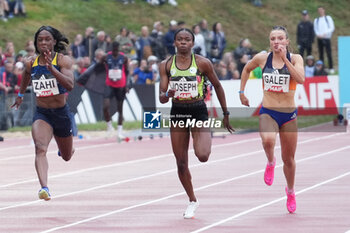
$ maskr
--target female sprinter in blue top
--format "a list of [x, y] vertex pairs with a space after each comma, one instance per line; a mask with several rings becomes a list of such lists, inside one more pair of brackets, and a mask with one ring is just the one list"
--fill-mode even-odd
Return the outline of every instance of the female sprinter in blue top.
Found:
[[287, 208], [290, 213], [296, 212], [296, 203], [294, 190], [295, 176], [295, 162], [294, 158], [297, 144], [297, 110], [295, 105], [294, 98], [297, 83], [301, 84], [305, 81], [303, 59], [299, 54], [293, 54], [288, 51], [289, 39], [287, 29], [281, 26], [275, 26], [269, 34], [270, 48], [271, 52], [267, 53], [260, 53], [254, 56], [252, 60], [246, 64], [241, 75], [240, 100], [243, 105], [249, 106], [249, 102], [244, 93], [245, 86], [251, 71], [258, 67], [262, 67], [263, 77], [263, 99], [259, 119], [260, 135], [262, 139], [262, 143], [268, 160], [264, 175], [264, 180], [267, 185], [272, 185], [274, 177], [274, 171], [276, 160], [274, 154], [274, 150], [277, 133], [279, 133], [281, 147], [282, 159], [284, 164], [283, 169], [287, 183], [286, 191], [287, 197]]
[[48, 181], [48, 161], [46, 155], [50, 141], [54, 136], [59, 150], [59, 154], [65, 161], [69, 161], [74, 153], [72, 135], [72, 124], [69, 115], [69, 107], [66, 102], [66, 97], [65, 93], [72, 90], [74, 85], [74, 78], [72, 70], [73, 61], [67, 56], [61, 53], [65, 51], [65, 49], [69, 42], [58, 30], [50, 26], [41, 26], [35, 34], [34, 41], [35, 48], [38, 56], [30, 58], [26, 61], [25, 68], [18, 95], [12, 107], [18, 108], [22, 103], [24, 94], [28, 85], [31, 83], [33, 90], [36, 95], [36, 111], [33, 118], [32, 131], [32, 135], [35, 146], [35, 166], [41, 187], [39, 194], [40, 199], [48, 200], [52, 199], [47, 185]]

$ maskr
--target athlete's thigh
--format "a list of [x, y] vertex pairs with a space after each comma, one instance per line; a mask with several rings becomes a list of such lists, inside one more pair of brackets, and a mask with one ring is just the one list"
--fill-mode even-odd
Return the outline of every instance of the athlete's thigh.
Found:
[[70, 155], [72, 151], [73, 143], [73, 136], [61, 137], [55, 135], [55, 140], [57, 144], [58, 148], [61, 153], [61, 154], [66, 155]]
[[191, 130], [193, 142], [193, 145], [195, 152], [196, 155], [206, 154], [210, 154], [211, 150], [211, 143], [212, 145], [211, 134], [210, 130], [211, 129], [202, 127], [200, 128], [192, 128]]
[[177, 127], [177, 128], [172, 127], [170, 130], [172, 147], [174, 153], [177, 160], [181, 160], [185, 159], [187, 162], [188, 158], [188, 154], [189, 142], [190, 133], [188, 128], [181, 128]]
[[48, 147], [53, 135], [53, 129], [51, 125], [45, 121], [40, 119], [36, 120], [35, 120], [32, 125], [32, 135], [34, 142], [36, 146], [41, 146]]
[[270, 115], [266, 114], [261, 114], [259, 117], [259, 129], [260, 135], [263, 141], [270, 140], [275, 140], [276, 138], [277, 133], [279, 132], [279, 128], [277, 123]]
[[281, 127], [279, 135], [281, 144], [282, 156], [290, 156], [294, 157], [295, 151], [296, 151], [298, 130], [297, 127], [297, 120], [293, 120], [285, 124]]

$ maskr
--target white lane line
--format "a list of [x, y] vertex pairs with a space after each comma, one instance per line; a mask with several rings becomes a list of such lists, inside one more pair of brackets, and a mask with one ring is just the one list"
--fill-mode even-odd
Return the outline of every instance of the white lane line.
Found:
[[[8, 151], [20, 149], [30, 148], [34, 148], [34, 143], [32, 139], [30, 139], [29, 143], [26, 145], [20, 145], [12, 146], [1, 148], [0, 147], [0, 152], [3, 151]], [[104, 138], [105, 137], [96, 137], [92, 139], [86, 139], [85, 138], [85, 142], [91, 141], [98, 141]], [[83, 141], [79, 139], [73, 138], [73, 143], [75, 144], [79, 144], [83, 142]], [[55, 142], [53, 140], [49, 143], [55, 144]], [[16, 140], [18, 139], [13, 139]]]
[[[165, 158], [173, 155], [173, 153], [168, 153], [170, 154], [166, 154], [148, 158], [144, 159], [135, 160], [124, 162], [122, 162], [106, 165], [83, 169], [71, 172], [63, 173], [49, 176], [49, 179], [58, 178], [92, 171], [114, 167], [126, 165], [133, 164], [141, 162], [145, 162], [153, 160]], [[218, 148], [226, 146], [236, 145], [256, 141], [261, 139], [259, 138], [254, 138], [252, 139], [248, 139], [225, 144], [213, 145], [212, 148]], [[34, 178], [26, 180], [11, 183], [2, 185], [0, 185], [0, 188], [4, 188], [27, 183], [36, 182], [38, 178]], [[302, 144], [320, 140], [327, 139], [331, 137], [339, 135], [339, 133], [334, 134], [315, 138], [309, 139], [299, 142], [299, 144]], [[232, 156], [234, 157], [229, 157], [224, 159], [216, 160], [212, 160], [206, 163], [207, 165], [212, 163], [225, 161], [236, 158], [236, 156]], [[263, 152], [263, 150], [260, 150], [252, 152], [241, 154], [241, 157], [258, 153]], [[194, 150], [190, 148], [189, 152], [193, 152]], [[197, 166], [206, 165], [201, 163]], [[280, 146], [277, 146], [276, 149], [280, 149]], [[197, 165], [193, 165], [192, 167]]]
[[0, 148], [0, 152], [3, 151], [15, 150], [19, 149], [32, 148], [33, 148], [33, 145], [23, 145], [21, 146], [17, 145], [17, 146], [2, 148]]
[[[209, 225], [207, 226], [191, 232], [192, 233], [197, 233], [205, 231], [212, 228], [223, 224], [253, 212], [263, 208], [269, 206], [286, 199], [286, 196], [279, 198], [269, 202], [254, 207], [239, 213], [227, 218]], [[308, 187], [297, 192], [296, 191], [296, 195], [306, 192], [321, 186], [337, 180], [347, 176], [350, 175], [350, 171], [335, 177], [316, 184], [312, 186]]]
[[[116, 142], [112, 142], [114, 143], [108, 143], [93, 145], [79, 147], [75, 147], [76, 151], [87, 149], [97, 148], [100, 147], [104, 147], [109, 146], [116, 145]], [[27, 158], [31, 158], [35, 156], [34, 152], [29, 154], [27, 154], [19, 156], [13, 156], [2, 158], [1, 157], [0, 161], [7, 161], [20, 159]], [[57, 149], [53, 149], [55, 150], [48, 151], [47, 154], [56, 154], [57, 156]]]
[[[133, 178], [102, 185], [89, 188], [77, 191], [55, 196], [55, 199], [64, 197], [83, 193], [99, 189], [110, 187], [116, 185], [122, 184], [135, 181], [152, 177], [169, 173], [177, 171], [174, 169], [167, 170], [160, 172], [147, 175]], [[231, 160], [244, 157], [258, 153], [263, 152], [263, 150], [257, 150], [259, 151], [250, 152], [233, 156], [227, 158], [215, 160], [210, 161], [206, 163], [200, 163], [190, 166], [190, 168], [203, 166], [215, 163]], [[35, 200], [37, 201], [26, 202], [13, 205], [7, 206], [0, 208], [0, 212], [7, 209], [11, 209], [19, 207], [26, 206], [38, 203], [41, 200]], [[261, 172], [264, 170], [260, 170], [254, 172], [247, 175], [239, 176], [229, 180], [230, 181], [237, 179], [245, 178], [247, 176], [253, 175]], [[310, 139], [300, 142], [302, 144], [322, 139], [325, 137], [316, 138]], [[169, 155], [163, 155], [159, 156], [146, 159], [142, 159], [143, 161], [148, 160], [158, 159], [160, 157], [166, 157]], [[129, 161], [120, 165], [129, 164], [134, 161]], [[236, 144], [246, 142], [244, 141], [235, 142]], [[306, 158], [299, 161], [307, 160], [311, 158]], [[205, 189], [211, 186], [204, 186]], [[32, 181], [37, 181], [37, 179], [33, 179]], [[279, 167], [283, 165], [279, 165], [275, 167]], [[70, 173], [76, 173], [75, 171]], [[220, 182], [216, 184], [222, 184]], [[217, 145], [218, 147], [222, 145]], [[277, 147], [277, 149], [281, 147]], [[200, 188], [197, 190], [201, 190]], [[1, 186], [2, 187], [5, 185]]]
[[[118, 213], [144, 206], [152, 204], [175, 197], [186, 194], [184, 192], [174, 194], [170, 195], [157, 199], [134, 205], [95, 216], [78, 221], [65, 225], [57, 227], [52, 228], [41, 232], [41, 233], [45, 233], [52, 232], [58, 230], [67, 228], [98, 219]], [[264, 172], [264, 168], [256, 171], [239, 176], [217, 182], [197, 188], [195, 188], [195, 192], [201, 190], [218, 185], [227, 183], [236, 180], [244, 178], [260, 173]], [[350, 148], [350, 146], [346, 146], [338, 149], [326, 152], [312, 156], [307, 159], [303, 159], [296, 161], [298, 163], [312, 159], [316, 159], [324, 156], [342, 151]], [[338, 178], [334, 178], [320, 183], [318, 184], [302, 190], [295, 194], [299, 194], [307, 191], [340, 178], [346, 176], [350, 174], [350, 172], [344, 174]], [[263, 207], [254, 207], [253, 210], [248, 210], [241, 213], [247, 214], [254, 211], [258, 208], [259, 209], [264, 207], [276, 203], [286, 198], [282, 197], [271, 202], [261, 205]], [[282, 164], [275, 167], [281, 167], [284, 165]]]
[[[173, 153], [168, 153], [170, 154], [166, 154], [148, 158], [145, 159], [135, 160], [124, 162], [100, 166], [84, 169], [79, 170], [72, 172], [65, 173], [54, 175], [49, 176], [49, 179], [58, 178], [73, 175], [97, 170], [102, 169], [114, 167], [131, 164], [148, 161], [156, 159], [161, 159], [169, 156], [173, 156]], [[213, 144], [212, 148], [218, 148], [226, 146], [236, 145], [255, 141], [260, 140], [260, 138], [255, 138], [251, 139], [248, 139], [229, 143], [214, 145]], [[13, 186], [27, 183], [36, 182], [38, 178], [34, 178], [26, 180], [20, 181], [19, 181], [3, 185], [0, 185], [0, 188], [10, 187]], [[302, 144], [315, 141], [326, 139], [339, 135], [341, 135], [344, 133], [338, 133], [330, 135], [309, 139], [300, 142], [297, 144]], [[264, 150], [258, 150], [260, 151], [251, 152], [249, 152], [253, 154], [262, 152]], [[189, 152], [193, 152], [195, 150], [191, 149], [190, 148]], [[216, 161], [210, 161], [206, 164], [211, 163]], [[229, 161], [230, 157], [225, 159]], [[280, 149], [279, 145], [276, 149]]]
[[[168, 153], [170, 154], [165, 154], [151, 157], [142, 159], [128, 161], [124, 162], [120, 162], [106, 165], [93, 167], [79, 170], [71, 172], [63, 173], [49, 176], [49, 179], [58, 178], [67, 176], [74, 175], [86, 172], [89, 172], [101, 169], [111, 168], [121, 166], [139, 163], [155, 160], [173, 156], [173, 153]], [[237, 145], [254, 141], [260, 140], [260, 138], [256, 138], [252, 139], [244, 140], [234, 142], [216, 145], [213, 145], [212, 148], [220, 148], [218, 147]], [[16, 185], [24, 184], [27, 183], [36, 182], [38, 178], [34, 178], [26, 180], [10, 183], [8, 184], [0, 185], [0, 188], [10, 187]], [[193, 152], [195, 150], [191, 149], [190, 148], [189, 152]]]

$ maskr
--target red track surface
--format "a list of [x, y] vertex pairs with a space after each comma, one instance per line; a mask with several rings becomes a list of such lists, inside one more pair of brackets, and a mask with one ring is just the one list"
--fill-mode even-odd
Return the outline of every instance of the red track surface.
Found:
[[40, 188], [34, 167], [34, 147], [30, 144], [31, 138], [7, 139], [0, 143], [0, 232], [133, 232], [151, 233], [166, 232], [276, 232], [345, 232], [350, 230], [350, 132], [300, 132], [296, 157], [297, 162], [296, 185], [297, 210], [295, 214], [287, 213], [284, 189], [286, 184], [282, 170], [279, 143], [276, 149], [277, 162], [274, 185], [267, 187], [262, 179], [266, 160], [258, 133], [240, 134], [231, 135], [223, 139], [214, 137], [211, 157], [207, 163], [200, 163], [191, 150], [189, 154], [192, 177], [196, 195], [200, 203], [195, 219], [184, 220], [182, 214], [187, 205], [188, 200], [178, 179], [169, 138], [118, 143], [114, 139], [96, 138], [75, 140], [76, 151], [71, 161], [67, 163], [57, 156], [57, 148], [53, 141], [48, 152], [49, 163], [49, 184], [52, 200], [47, 202], [37, 199], [37, 193]]

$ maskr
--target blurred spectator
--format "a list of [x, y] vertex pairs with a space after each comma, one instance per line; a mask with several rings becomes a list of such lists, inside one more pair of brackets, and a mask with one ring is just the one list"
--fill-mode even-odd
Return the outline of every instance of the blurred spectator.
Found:
[[24, 59], [27, 55], [27, 52], [24, 50], [20, 50], [17, 55], [15, 61], [16, 62], [20, 61], [24, 63]]
[[325, 71], [325, 70], [323, 61], [319, 60], [316, 62], [314, 76], [325, 76], [329, 74]]
[[9, 6], [7, 0], [0, 0], [0, 16], [2, 20], [2, 21], [7, 22], [8, 18], [7, 20], [7, 16], [9, 13]]
[[214, 65], [214, 69], [220, 81], [221, 80], [225, 80], [227, 75], [227, 69], [226, 65], [223, 61], [215, 60], [213, 64]]
[[71, 45], [72, 55], [75, 59], [86, 56], [88, 54], [85, 51], [85, 47], [82, 42], [83, 42], [83, 36], [81, 34], [77, 34], [75, 38], [74, 43]]
[[314, 34], [313, 23], [310, 21], [308, 11], [303, 9], [302, 14], [302, 19], [299, 23], [297, 27], [297, 43], [299, 51], [299, 53], [303, 58], [304, 56], [304, 50], [306, 50], [307, 57], [308, 56], [312, 54], [312, 44], [314, 41]]
[[35, 53], [35, 49], [34, 45], [29, 44], [26, 48], [26, 50], [25, 50], [27, 54], [26, 53], [26, 57], [32, 57], [36, 55]]
[[305, 74], [305, 78], [313, 77], [315, 73], [315, 60], [313, 56], [311, 55], [310, 55], [306, 57]]
[[206, 52], [208, 58], [210, 57], [211, 45], [213, 39], [211, 34], [209, 30], [208, 29], [208, 24], [206, 20], [204, 19], [202, 19], [199, 24], [201, 31], [200, 33], [202, 34], [205, 40], [205, 44]]
[[21, 61], [17, 61], [15, 64], [14, 70], [14, 74], [17, 78], [17, 87], [19, 88], [15, 88], [15, 93], [17, 94], [19, 91], [20, 84], [22, 79], [22, 75], [24, 70], [24, 63]]
[[142, 26], [141, 31], [141, 35], [139, 38], [136, 42], [137, 57], [138, 61], [141, 61], [142, 59], [146, 59], [151, 55], [152, 55], [151, 43], [151, 39], [149, 36], [149, 30], [147, 26]]
[[175, 33], [177, 29], [177, 22], [175, 20], [171, 20], [169, 24], [169, 28], [168, 32], [165, 35], [164, 39], [164, 43], [167, 49], [167, 54], [170, 55], [174, 55], [175, 53], [174, 39]]
[[91, 66], [93, 64], [102, 63], [106, 54], [104, 50], [100, 48], [99, 48], [97, 49], [96, 49], [94, 58], [93, 59], [91, 62]]
[[118, 42], [120, 47], [119, 48], [120, 52], [123, 52], [126, 56], [130, 58], [131, 56], [131, 51], [133, 48], [133, 43], [129, 37], [129, 32], [127, 28], [126, 27], [122, 27], [120, 30], [120, 34], [116, 36], [115, 41], [117, 41]]
[[334, 73], [332, 56], [331, 41], [332, 33], [334, 32], [335, 26], [334, 28], [334, 23], [332, 17], [328, 15], [326, 15], [325, 10], [321, 5], [319, 8], [318, 6], [318, 12], [320, 16], [314, 20], [314, 30], [317, 38], [319, 55], [319, 59], [323, 61], [324, 63], [324, 50], [325, 48], [327, 54], [328, 60], [328, 64], [330, 73], [332, 74]]
[[13, 59], [7, 59], [7, 60], [5, 63], [4, 70], [0, 75], [0, 81], [3, 85], [3, 91], [6, 93], [4, 94], [13, 93], [19, 89], [17, 77], [14, 73], [14, 68]]
[[205, 40], [203, 36], [200, 32], [200, 26], [197, 24], [192, 27], [192, 30], [195, 36], [194, 44], [193, 49], [193, 50], [195, 54], [199, 54], [205, 57], [207, 56], [205, 44]]
[[101, 49], [105, 52], [107, 52], [108, 46], [106, 40], [106, 35], [104, 31], [99, 31], [96, 36], [97, 37], [93, 39], [92, 44], [92, 48], [93, 54], [97, 49]]
[[10, 58], [15, 58], [15, 50], [13, 42], [9, 41], [11, 42], [7, 42], [6, 47], [5, 53], [4, 54], [6, 58], [12, 57]]
[[134, 72], [139, 66], [139, 64], [137, 60], [135, 59], [130, 60], [129, 58], [129, 81], [130, 79], [133, 84], [134, 79], [133, 81], [133, 76]]
[[74, 71], [74, 76], [77, 78], [83, 73], [86, 71], [87, 67], [86, 65], [83, 57], [78, 57], [76, 61], [76, 65]]
[[152, 71], [153, 81], [155, 82], [159, 81], [160, 77], [159, 71], [158, 58], [155, 56], [152, 55], [148, 57], [147, 61], [151, 71]]
[[211, 46], [210, 56], [212, 59], [216, 59], [221, 60], [223, 55], [223, 53], [226, 47], [226, 40], [224, 32], [222, 31], [222, 27], [221, 23], [217, 22], [213, 24], [213, 29], [211, 33], [212, 35], [213, 40]]
[[253, 54], [252, 45], [249, 39], [248, 38], [244, 38], [239, 42], [239, 46], [234, 50], [233, 54], [235, 61], [236, 61], [238, 70], [240, 74], [242, 73], [243, 69], [247, 62], [251, 59]]
[[237, 65], [233, 57], [233, 53], [229, 52], [225, 52], [223, 56], [222, 60], [225, 64], [227, 68], [227, 77], [225, 77], [229, 80], [230, 79], [238, 79], [240, 78], [240, 74], [237, 68]]
[[185, 21], [178, 21], [177, 24], [177, 29], [183, 28], [187, 28], [186, 23]]
[[237, 61], [243, 57], [243, 55], [248, 55], [248, 59], [251, 59], [253, 54], [252, 45], [249, 39], [247, 38], [243, 38], [245, 39], [241, 39], [240, 43], [239, 41], [239, 46], [235, 49], [233, 53], [234, 57], [235, 60]]
[[4, 54], [3, 53], [1, 45], [0, 47], [0, 67], [4, 66], [4, 65], [6, 58]]
[[26, 14], [26, 11], [25, 6], [23, 2], [23, 0], [16, 0], [14, 4], [14, 15], [17, 16], [24, 16], [25, 18]]
[[152, 50], [153, 55], [154, 55], [161, 60], [164, 60], [166, 57], [166, 49], [164, 45], [163, 23], [159, 21], [156, 21], [153, 26], [153, 28], [152, 32], [150, 36], [151, 40], [151, 44]]
[[85, 36], [82, 43], [85, 47], [85, 51], [87, 55], [90, 58], [91, 62], [94, 58], [93, 42], [94, 38], [94, 28], [92, 27], [87, 27], [85, 31]]
[[149, 84], [154, 83], [155, 79], [154, 81], [152, 71], [150, 68], [147, 62], [147, 61], [148, 60], [142, 59], [140, 63], [140, 67], [136, 68], [134, 71], [133, 75], [135, 84]]
[[240, 74], [237, 68], [237, 65], [235, 61], [230, 61], [228, 65], [228, 72], [227, 76], [229, 80], [232, 79], [240, 79]]
[[112, 45], [113, 42], [111, 36], [109, 35], [105, 35], [106, 48], [106, 52], [112, 51], [113, 48]]

